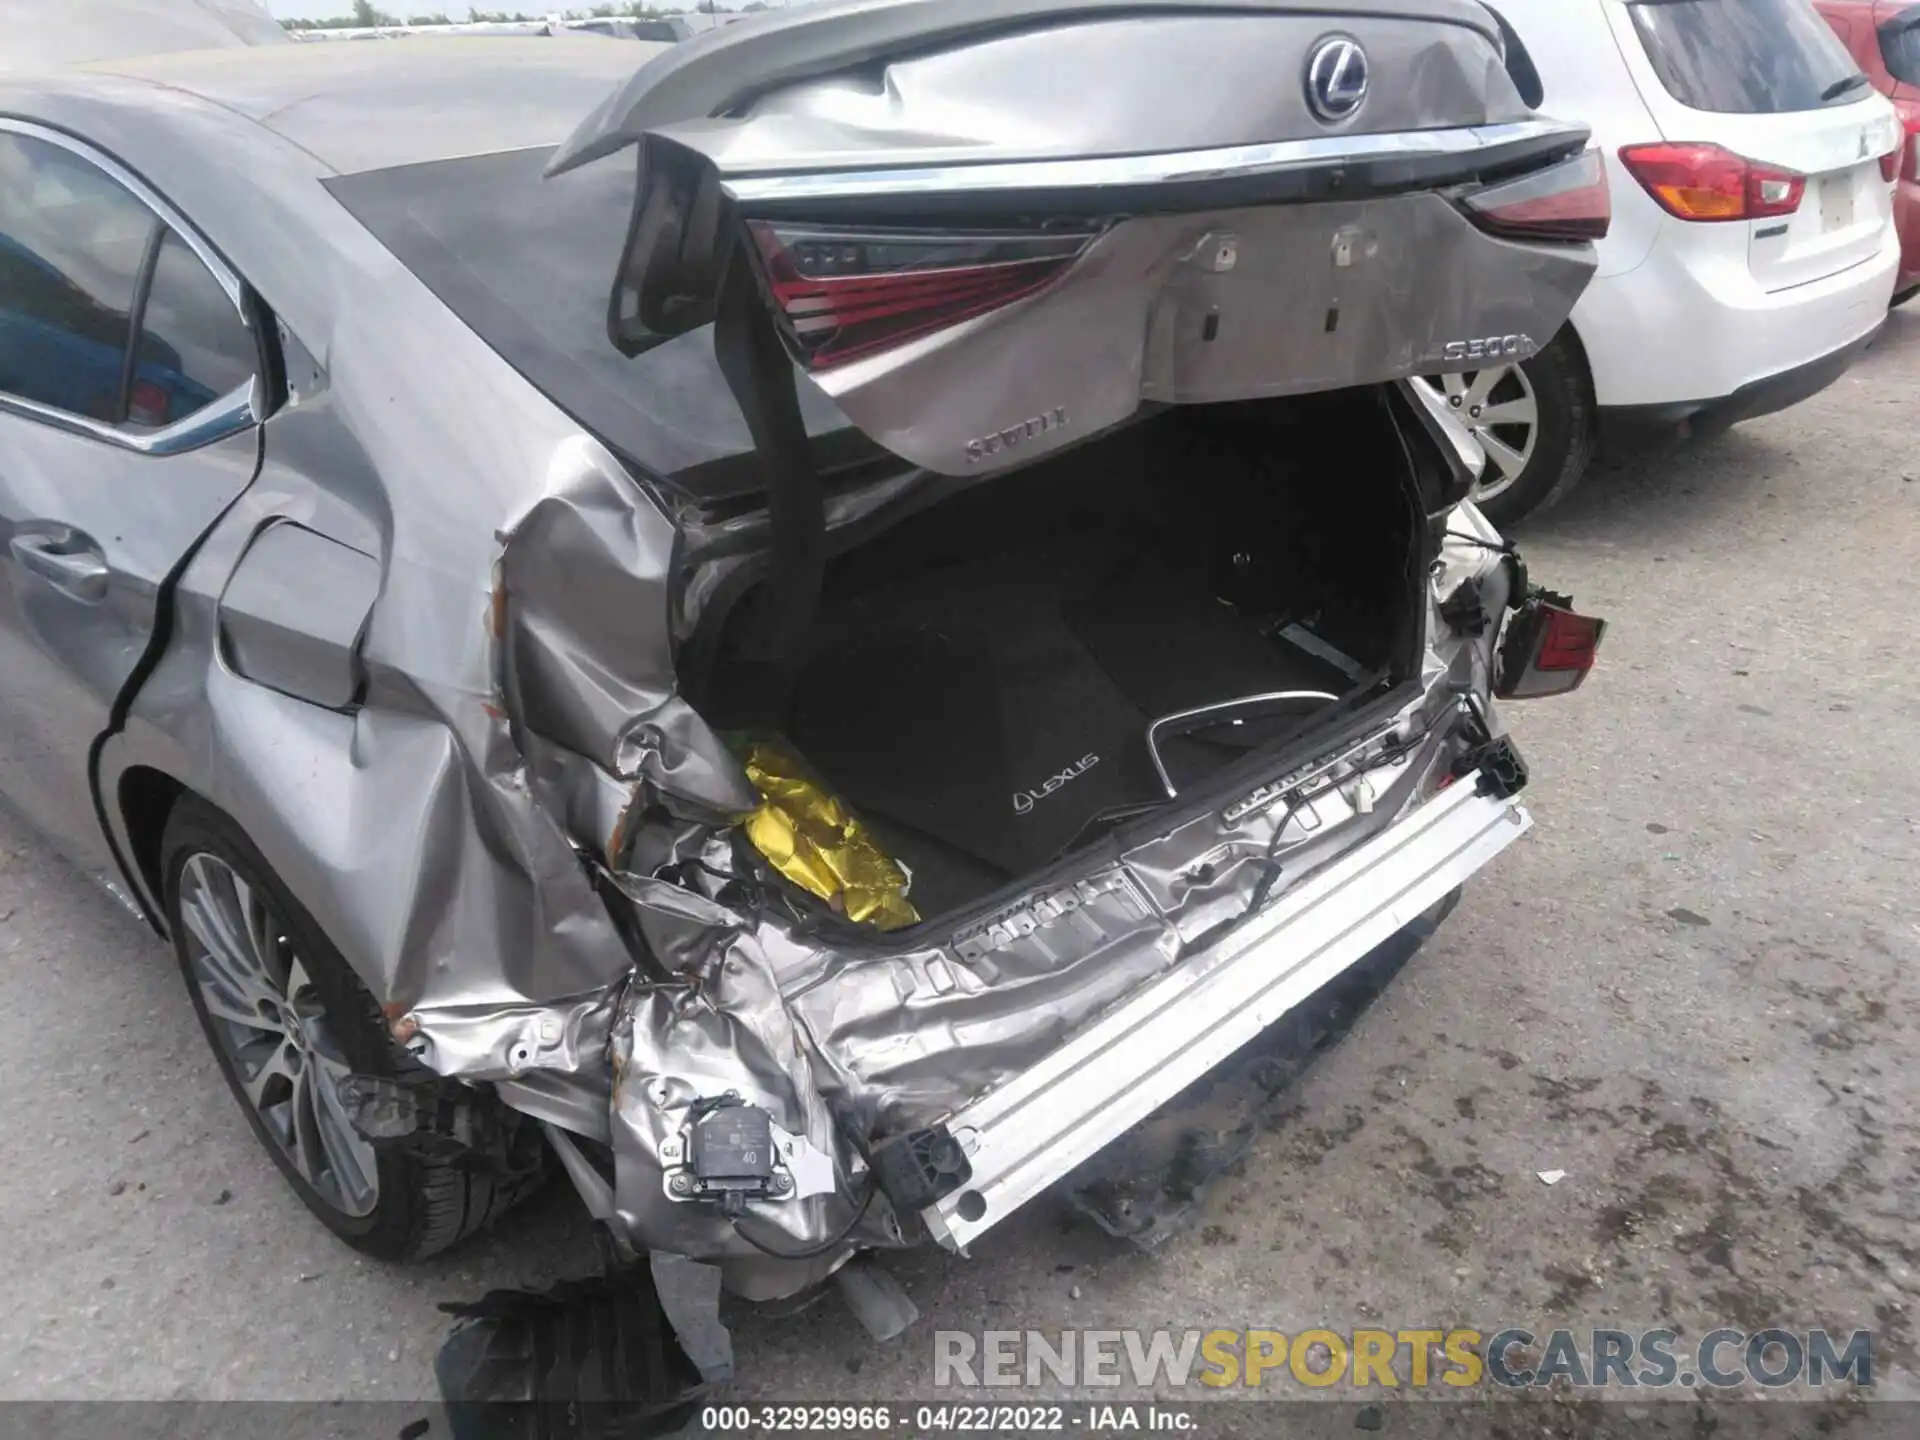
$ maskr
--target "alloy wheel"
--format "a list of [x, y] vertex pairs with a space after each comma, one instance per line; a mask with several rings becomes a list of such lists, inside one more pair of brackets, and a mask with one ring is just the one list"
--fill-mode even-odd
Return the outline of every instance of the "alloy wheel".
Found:
[[371, 1145], [354, 1130], [338, 1092], [338, 1081], [352, 1073], [329, 1022], [323, 1000], [268, 899], [216, 855], [200, 851], [187, 857], [180, 875], [179, 904], [190, 971], [216, 1037], [246, 1099], [293, 1168], [323, 1201], [346, 1216], [360, 1218], [374, 1211], [379, 1191], [377, 1158]]
[[1419, 377], [1414, 381], [1443, 401], [1473, 433], [1487, 454], [1487, 469], [1469, 497], [1477, 502], [1489, 500], [1510, 488], [1521, 476], [1534, 453], [1540, 429], [1538, 397], [1523, 367], [1514, 365], [1461, 374]]

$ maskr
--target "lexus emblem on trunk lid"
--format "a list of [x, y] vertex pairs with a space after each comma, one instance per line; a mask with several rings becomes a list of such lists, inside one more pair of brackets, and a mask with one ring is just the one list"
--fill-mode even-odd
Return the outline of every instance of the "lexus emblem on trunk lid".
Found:
[[1367, 94], [1369, 75], [1368, 61], [1361, 46], [1350, 38], [1334, 36], [1320, 42], [1309, 57], [1306, 73], [1306, 93], [1310, 109], [1322, 121], [1333, 123], [1347, 119], [1359, 109]]

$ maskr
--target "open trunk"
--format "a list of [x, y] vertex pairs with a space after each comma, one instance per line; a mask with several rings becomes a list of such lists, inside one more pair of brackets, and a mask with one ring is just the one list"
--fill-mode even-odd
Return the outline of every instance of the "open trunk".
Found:
[[1426, 528], [1413, 474], [1380, 390], [1363, 390], [1301, 399], [1172, 408], [1098, 441], [938, 502], [830, 561], [815, 621], [789, 655], [770, 663], [753, 657], [745, 603], [727, 611], [699, 708], [723, 730], [781, 736], [912, 873], [911, 901], [925, 918], [968, 904], [1190, 790], [1231, 761], [1290, 736], [1328, 707], [1407, 677], [1420, 648]]
[[[550, 159], [552, 176], [633, 145], [632, 209], [606, 312], [610, 338], [629, 357], [711, 326], [711, 352], [752, 438], [757, 477], [717, 513], [628, 446], [641, 480], [675, 492], [674, 673], [701, 766], [724, 731], [764, 804], [694, 805], [654, 772], [613, 827], [617, 893], [646, 952], [611, 1021], [613, 1188], [587, 1186], [639, 1249], [722, 1261], [741, 1294], [795, 1294], [857, 1246], [905, 1242], [904, 1215], [961, 1248], [1378, 946], [1427, 917], [1528, 824], [1513, 796], [1526, 777], [1489, 706], [1497, 628], [1519, 576], [1465, 496], [1478, 452], [1439, 398], [1391, 382], [1526, 357], [1561, 325], [1591, 273], [1607, 214], [1604, 175], [1583, 128], [1532, 115], [1509, 80], [1492, 16], [1473, 0], [828, 0], [735, 25], [654, 58]], [[1600, 631], [1568, 609], [1528, 600], [1524, 675], [1540, 694], [1579, 683]], [[898, 465], [880, 477], [823, 476], [801, 397], [815, 391]]]
[[707, 324], [767, 467], [766, 489], [805, 510], [804, 434], [793, 398], [789, 358], [867, 435], [908, 462], [945, 475], [988, 475], [1083, 441], [1151, 406], [1268, 398], [1460, 369], [1489, 354], [1524, 357], [1559, 327], [1593, 270], [1589, 239], [1605, 230], [1606, 187], [1583, 128], [1533, 115], [1506, 74], [1496, 23], [1472, 0], [846, 0], [785, 11], [668, 51], [647, 64], [551, 158], [555, 175], [633, 144], [639, 155], [632, 218], [609, 300], [609, 336], [630, 355]]

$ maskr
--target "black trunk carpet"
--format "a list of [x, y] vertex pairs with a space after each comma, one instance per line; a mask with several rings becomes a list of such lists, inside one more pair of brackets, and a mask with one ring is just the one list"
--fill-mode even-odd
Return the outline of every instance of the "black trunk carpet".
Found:
[[[1010, 878], [1053, 860], [1098, 824], [1164, 801], [1145, 739], [1149, 721], [1161, 715], [1255, 692], [1304, 688], [1341, 691], [1344, 678], [1323, 662], [1266, 639], [1244, 618], [1212, 598], [1204, 576], [1137, 553], [1117, 565], [1112, 545], [1082, 538], [939, 570], [868, 593], [824, 616], [816, 645], [796, 677], [783, 727], [800, 750], [852, 805], [899, 839], [909, 865], [918, 851], [934, 867], [948, 846]], [[1241, 751], [1299, 723], [1297, 717], [1225, 726], [1162, 746], [1177, 783], [1190, 783]], [[916, 886], [915, 897], [925, 914], [936, 897]]]

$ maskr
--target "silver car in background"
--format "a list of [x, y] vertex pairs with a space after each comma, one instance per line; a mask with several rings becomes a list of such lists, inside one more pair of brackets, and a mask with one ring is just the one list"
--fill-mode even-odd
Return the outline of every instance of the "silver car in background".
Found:
[[[1589, 277], [1608, 199], [1585, 134], [1520, 102], [1486, 11], [1464, 0], [1214, 4], [892, 0], [777, 12], [677, 46], [416, 37], [387, 46], [282, 45], [117, 59], [0, 82], [0, 791], [172, 943], [218, 1063], [267, 1152], [315, 1215], [351, 1244], [386, 1259], [430, 1255], [486, 1224], [559, 1163], [669, 1321], [639, 1391], [675, 1392], [725, 1375], [713, 1296], [789, 1297], [838, 1274], [879, 1331], [901, 1305], [864, 1253], [931, 1241], [962, 1250], [1283, 1019], [1431, 931], [1467, 878], [1526, 830], [1525, 771], [1493, 700], [1571, 690], [1592, 665], [1602, 626], [1544, 590], [1466, 499], [1482, 459], [1470, 435], [1407, 377], [1527, 354], [1550, 339]], [[525, 1386], [493, 1312], [453, 1367], [493, 1394]]]

